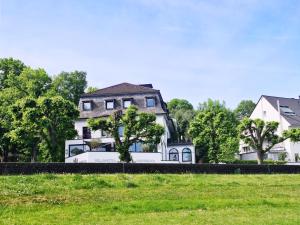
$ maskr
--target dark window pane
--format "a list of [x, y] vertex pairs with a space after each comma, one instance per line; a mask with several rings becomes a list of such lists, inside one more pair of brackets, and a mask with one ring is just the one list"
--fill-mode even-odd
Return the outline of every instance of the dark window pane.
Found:
[[91, 129], [88, 127], [83, 127], [83, 139], [91, 139]]

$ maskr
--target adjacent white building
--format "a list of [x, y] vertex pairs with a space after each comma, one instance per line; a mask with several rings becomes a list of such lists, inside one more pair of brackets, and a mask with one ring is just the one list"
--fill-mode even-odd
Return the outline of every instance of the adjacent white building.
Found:
[[[154, 89], [151, 84], [137, 85], [125, 83], [120, 84], [98, 90], [92, 93], [82, 95], [79, 102], [80, 115], [79, 119], [75, 122], [75, 129], [77, 130], [78, 136], [73, 140], [67, 140], [65, 146], [65, 162], [71, 163], [76, 162], [101, 163], [115, 163], [119, 162], [119, 153], [115, 151], [114, 139], [108, 135], [105, 131], [91, 131], [87, 125], [87, 119], [92, 118], [106, 118], [116, 111], [121, 109], [123, 113], [129, 105], [133, 104], [142, 112], [154, 113], [156, 116], [156, 122], [160, 124], [165, 128], [165, 132], [161, 138], [161, 142], [156, 146], [152, 147], [146, 146], [141, 143], [135, 143], [130, 149], [133, 162], [142, 163], [195, 163], [195, 151], [194, 146], [190, 143], [184, 143], [176, 144], [171, 142], [171, 135], [175, 130], [173, 121], [170, 117], [168, 111], [167, 106], [163, 99], [159, 90]], [[120, 127], [120, 134], [122, 134], [122, 127]]]
[[[285, 130], [293, 128], [300, 128], [300, 99], [269, 96], [263, 95], [259, 100], [255, 108], [250, 117], [252, 119], [258, 118], [267, 121], [275, 121], [279, 123], [278, 134], [280, 134]], [[266, 159], [277, 160], [280, 153], [286, 153], [287, 155], [286, 160], [289, 162], [297, 162], [300, 155], [300, 142], [295, 143], [291, 142], [289, 139], [275, 146], [265, 156]], [[257, 158], [256, 152], [248, 146], [242, 143], [240, 145], [240, 159], [245, 160], [256, 160]]]

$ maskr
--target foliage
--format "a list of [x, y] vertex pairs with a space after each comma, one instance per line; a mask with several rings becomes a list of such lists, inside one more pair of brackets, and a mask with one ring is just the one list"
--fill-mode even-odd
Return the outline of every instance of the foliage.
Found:
[[193, 105], [186, 100], [182, 99], [175, 99], [177, 98], [170, 100], [167, 105], [170, 112], [170, 114], [176, 124], [176, 133], [174, 138], [172, 139], [177, 139], [178, 142], [184, 142], [190, 139], [189, 133], [188, 132], [190, 121], [194, 118], [195, 114], [193, 107]]
[[287, 152], [281, 152], [280, 154], [279, 152], [278, 158], [279, 160], [284, 161], [286, 160], [287, 156]]
[[[137, 142], [141, 142], [147, 144], [158, 144], [164, 131], [163, 127], [155, 122], [156, 118], [155, 114], [143, 113], [138, 113], [138, 109], [132, 105], [126, 110], [124, 115], [122, 115], [122, 111], [117, 111], [111, 116], [107, 120], [102, 118], [96, 119], [89, 119], [88, 123], [92, 130], [103, 130], [110, 134], [115, 140], [116, 149], [120, 154], [120, 160], [126, 162], [131, 162], [131, 156], [129, 152], [129, 149], [131, 145]], [[120, 133], [120, 127], [124, 128], [123, 134]]]
[[25, 67], [24, 63], [19, 60], [16, 60], [12, 58], [0, 58], [0, 89], [7, 87], [6, 81], [9, 75], [16, 77], [19, 76]]
[[210, 162], [218, 163], [219, 161], [233, 159], [235, 154], [238, 150], [238, 143], [237, 132], [236, 127], [238, 123], [233, 112], [226, 108], [224, 103], [220, 103], [219, 101], [214, 101], [210, 99], [206, 102], [205, 102], [199, 106], [199, 110], [195, 118], [191, 123], [190, 127], [189, 132], [193, 139], [193, 142], [197, 150], [202, 152], [200, 154], [202, 161], [208, 160]]
[[86, 91], [86, 93], [92, 93], [98, 90], [98, 88], [97, 87], [93, 87], [89, 86]]
[[76, 105], [78, 104], [80, 97], [80, 95], [84, 93], [84, 89], [85, 90], [87, 85], [86, 78], [86, 73], [82, 71], [76, 71], [72, 72], [62, 72], [56, 76], [54, 77], [52, 86], [52, 94], [54, 91], [54, 95], [59, 95], [68, 100], [72, 102]]
[[258, 165], [263, 163], [263, 158], [264, 154], [271, 150], [275, 145], [281, 143], [289, 138], [293, 142], [300, 141], [300, 128], [295, 128], [288, 130], [283, 131], [281, 136], [277, 134], [279, 123], [274, 121], [270, 121], [266, 122], [260, 119], [254, 119], [244, 118], [241, 122], [238, 128], [240, 135], [240, 139], [246, 144], [247, 144], [257, 152]]
[[[52, 80], [52, 78], [42, 69], [33, 69], [24, 65], [21, 61], [10, 58], [8, 59], [0, 59], [0, 151], [2, 161], [14, 160], [27, 161], [62, 161], [64, 158], [64, 148], [65, 140], [73, 138], [76, 133], [74, 127], [74, 121], [79, 115], [77, 108], [68, 98], [73, 101], [76, 97], [83, 93], [86, 84], [85, 77], [85, 73], [81, 72], [63, 73]], [[75, 97], [67, 93], [67, 88], [69, 92], [75, 90]], [[8, 155], [13, 155], [13, 158], [9, 159]]]
[[251, 114], [255, 108], [256, 104], [251, 100], [242, 100], [234, 111], [234, 112], [239, 120], [241, 120], [246, 117], [250, 117]]
[[189, 127], [190, 123], [195, 116], [195, 114], [194, 110], [190, 110], [180, 109], [175, 112], [174, 113], [174, 118], [177, 126], [176, 127], [178, 135], [178, 140], [179, 142], [183, 141], [184, 142], [190, 139], [190, 136], [188, 132]]
[[173, 99], [169, 102], [167, 104], [169, 110], [171, 114], [174, 114], [176, 111], [181, 110], [193, 110], [193, 105], [186, 100], [184, 99], [180, 99], [174, 98], [176, 99]]

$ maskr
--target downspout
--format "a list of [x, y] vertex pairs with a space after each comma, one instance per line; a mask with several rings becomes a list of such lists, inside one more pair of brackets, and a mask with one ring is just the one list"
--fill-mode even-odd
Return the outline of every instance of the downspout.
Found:
[[279, 119], [279, 125], [280, 131], [280, 135], [282, 135], [283, 130], [282, 119], [280, 107], [280, 103], [278, 99], [277, 101], [277, 107]]

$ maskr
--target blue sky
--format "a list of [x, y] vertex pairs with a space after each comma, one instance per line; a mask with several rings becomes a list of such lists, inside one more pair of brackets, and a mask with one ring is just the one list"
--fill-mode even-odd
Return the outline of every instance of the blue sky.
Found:
[[160, 89], [166, 101], [172, 98], [185, 98], [196, 106], [209, 98], [223, 100], [233, 109], [241, 99], [250, 99], [257, 101], [261, 94], [290, 97], [297, 97], [300, 93], [300, 0], [205, 0], [86, 0], [71, 1], [0, 0], [0, 57], [15, 57], [35, 68], [42, 67], [51, 75], [64, 71], [81, 70], [88, 72], [88, 84], [99, 88], [122, 82], [139, 83], [153, 83], [155, 88]]

